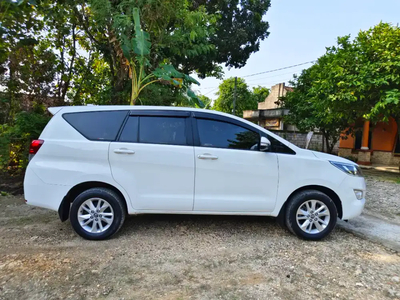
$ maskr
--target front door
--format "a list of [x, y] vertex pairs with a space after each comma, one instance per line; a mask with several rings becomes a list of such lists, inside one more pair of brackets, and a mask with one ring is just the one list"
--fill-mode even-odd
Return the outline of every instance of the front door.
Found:
[[128, 193], [131, 199], [133, 207], [138, 210], [176, 211], [191, 211], [193, 207], [194, 189], [194, 149], [190, 142], [191, 132], [189, 118], [182, 113], [164, 115], [146, 115], [141, 111], [141, 115], [133, 115], [129, 117], [122, 131], [118, 141], [110, 143], [109, 158], [113, 177]]
[[259, 146], [260, 136], [257, 130], [253, 130], [246, 124], [240, 125], [237, 120], [235, 124], [227, 121], [207, 118], [197, 118], [195, 149], [196, 171], [195, 190], [194, 211], [244, 212], [268, 212], [274, 210], [277, 193], [278, 183], [278, 169], [277, 154], [270, 152], [259, 152]]

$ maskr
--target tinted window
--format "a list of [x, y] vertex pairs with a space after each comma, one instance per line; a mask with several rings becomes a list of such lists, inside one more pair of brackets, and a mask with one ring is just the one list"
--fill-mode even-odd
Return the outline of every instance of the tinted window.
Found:
[[266, 137], [270, 140], [271, 144], [271, 152], [289, 154], [295, 154], [297, 153], [279, 141], [272, 137], [267, 135]]
[[144, 143], [164, 144], [177, 145], [186, 145], [187, 143], [185, 126], [185, 118], [167, 117], [140, 117], [139, 134], [139, 142]]
[[129, 117], [129, 118], [126, 123], [119, 139], [119, 141], [124, 142], [137, 142], [138, 140], [138, 122], [139, 118], [137, 117]]
[[200, 145], [204, 147], [209, 147], [226, 148], [248, 150], [258, 150], [259, 134], [239, 126], [229, 123], [211, 120], [203, 119], [198, 119], [197, 122], [200, 141]]
[[64, 114], [63, 116], [66, 121], [84, 136], [88, 139], [93, 140], [98, 140], [111, 141], [115, 139], [127, 113], [127, 111], [98, 111], [94, 112], [90, 112], [68, 113]]

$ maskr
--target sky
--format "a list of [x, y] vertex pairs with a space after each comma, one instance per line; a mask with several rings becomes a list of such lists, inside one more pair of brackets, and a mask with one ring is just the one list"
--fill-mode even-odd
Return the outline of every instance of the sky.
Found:
[[[268, 21], [270, 26], [268, 38], [261, 42], [259, 51], [251, 55], [247, 62], [246, 66], [240, 69], [228, 69], [224, 67], [225, 74], [224, 78], [244, 76], [308, 62], [316, 59], [325, 53], [325, 47], [335, 45], [338, 36], [350, 35], [354, 38], [360, 30], [367, 30], [382, 21], [391, 23], [395, 25], [400, 23], [400, 0], [339, 0], [335, 1], [321, 0], [271, 0], [271, 6], [264, 18]], [[268, 87], [281, 82], [288, 82], [295, 73], [299, 73], [304, 68], [311, 67], [311, 63], [300, 66], [275, 72], [250, 77], [245, 79], [250, 88], [260, 85]], [[192, 89], [213, 99], [217, 98], [215, 94], [221, 81], [211, 77], [199, 81], [201, 85]]]

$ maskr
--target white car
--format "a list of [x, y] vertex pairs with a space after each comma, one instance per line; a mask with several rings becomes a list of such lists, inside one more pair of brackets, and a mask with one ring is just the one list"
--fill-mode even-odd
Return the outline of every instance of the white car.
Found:
[[361, 214], [365, 203], [366, 184], [358, 166], [351, 161], [335, 156], [299, 148], [278, 136], [244, 119], [220, 112], [190, 108], [129, 106], [70, 106], [48, 108], [53, 116], [38, 139], [32, 142], [30, 150], [31, 159], [26, 172], [24, 184], [25, 199], [28, 204], [58, 211], [61, 221], [69, 219], [76, 232], [86, 239], [98, 240], [110, 237], [120, 229], [127, 214], [131, 215], [148, 213], [177, 214], [258, 215], [276, 217], [292, 232], [303, 239], [318, 240], [328, 235], [336, 225], [337, 218], [348, 220]]

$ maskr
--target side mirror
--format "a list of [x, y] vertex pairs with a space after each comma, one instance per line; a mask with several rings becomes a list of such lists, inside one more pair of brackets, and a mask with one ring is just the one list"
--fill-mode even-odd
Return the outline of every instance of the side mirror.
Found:
[[267, 152], [271, 150], [271, 142], [265, 137], [261, 137], [260, 150], [262, 152]]

